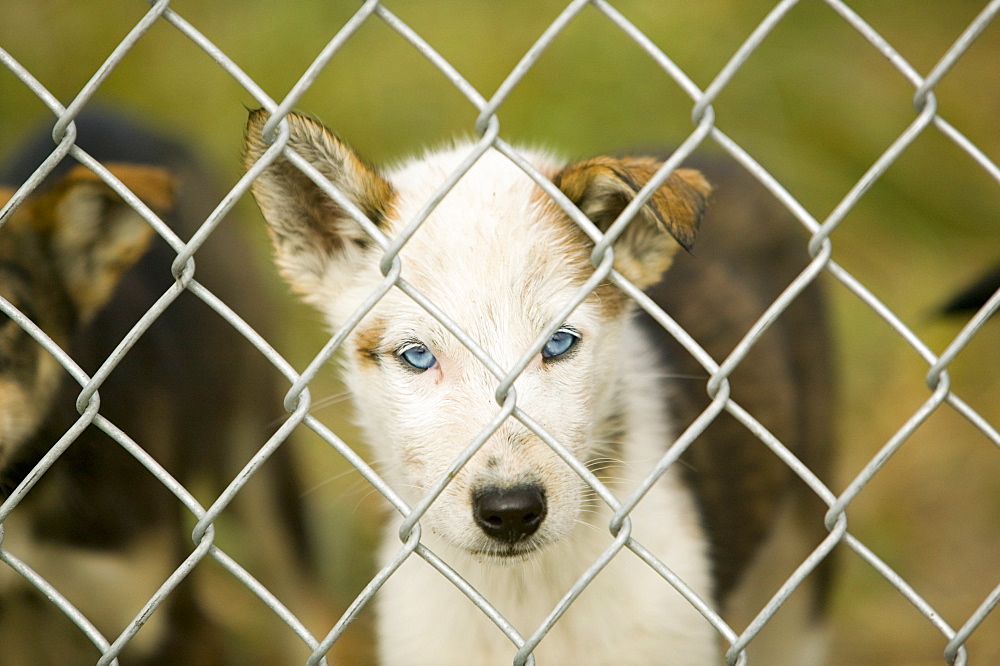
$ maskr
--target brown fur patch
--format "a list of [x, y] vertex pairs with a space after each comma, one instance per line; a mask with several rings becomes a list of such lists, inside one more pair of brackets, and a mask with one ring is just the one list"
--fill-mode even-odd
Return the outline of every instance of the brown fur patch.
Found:
[[[712, 187], [699, 172], [691, 169], [677, 169], [654, 193], [635, 220], [631, 222], [615, 243], [615, 269], [642, 289], [654, 284], [669, 266], [677, 247], [691, 248]], [[643, 186], [655, 175], [663, 163], [651, 157], [617, 158], [601, 156], [565, 167], [560, 171], [542, 172], [602, 230], [606, 231]], [[541, 216], [558, 221], [569, 243], [579, 245], [586, 260], [574, 265], [582, 281], [590, 277], [594, 270], [588, 259], [594, 243], [539, 187], [535, 197]], [[593, 294], [607, 315], [617, 315], [630, 302], [621, 291], [609, 283], [603, 283]]]
[[[620, 159], [602, 156], [569, 166], [557, 175], [553, 182], [603, 230], [607, 229], [631, 200], [662, 166], [662, 162], [650, 157], [628, 158]], [[668, 233], [684, 248], [690, 250], [696, 237], [699, 223], [712, 188], [700, 172], [690, 169], [676, 169], [647, 201], [644, 210], [652, 216], [660, 230]]]
[[[595, 244], [591, 239], [567, 213], [540, 188], [535, 187], [532, 194], [532, 200], [539, 218], [556, 229], [564, 241], [558, 247], [566, 248], [562, 265], [570, 274], [573, 280], [581, 284], [592, 277], [596, 269], [589, 260]], [[587, 297], [587, 301], [596, 301], [605, 317], [618, 315], [629, 300], [616, 286], [605, 280]], [[541, 172], [551, 180], [557, 177], [559, 171], [551, 170], [547, 171]]]
[[[58, 186], [36, 198], [29, 199], [33, 225], [40, 230], [51, 230], [58, 226], [60, 218], [56, 209], [65, 201], [86, 191], [96, 192], [112, 201], [124, 204], [113, 190], [91, 170], [81, 165], [73, 168], [60, 182]], [[141, 200], [155, 211], [161, 213], [169, 212], [172, 208], [176, 181], [166, 170], [154, 167], [117, 163], [111, 163], [104, 166]], [[90, 191], [79, 188], [96, 188]]]
[[[156, 210], [168, 211], [172, 208], [176, 183], [174, 178], [165, 170], [155, 167], [118, 163], [108, 163], [105, 167], [147, 205]], [[73, 168], [63, 180], [67, 187], [80, 182], [92, 182], [107, 186], [96, 173], [81, 165]]]
[[[123, 273], [146, 252], [154, 234], [153, 229], [92, 171], [81, 166], [73, 168], [56, 187], [27, 203], [26, 223], [49, 237], [58, 268], [81, 317], [86, 320], [99, 310], [111, 296]], [[113, 164], [108, 169], [147, 204], [162, 212], [169, 210], [173, 202], [174, 179], [164, 170], [153, 167]]]
[[356, 352], [361, 360], [367, 363], [380, 364], [380, 346], [385, 334], [385, 323], [380, 319], [368, 323], [360, 329], [356, 341]]
[[[280, 157], [273, 161], [253, 183], [252, 192], [268, 224], [269, 234], [282, 267], [282, 274], [298, 293], [309, 294], [332, 256], [358, 248], [364, 250], [373, 244], [372, 239], [348, 213], [287, 159]], [[322, 174], [378, 227], [383, 227], [394, 211], [396, 194], [390, 183], [319, 122], [300, 114], [292, 113], [287, 116], [290, 130], [288, 145]], [[271, 146], [264, 141], [262, 130], [269, 117], [267, 110], [259, 109], [250, 112], [245, 132], [246, 147], [244, 157], [245, 166], [250, 169]]]
[[[678, 246], [688, 249], [692, 246], [711, 188], [699, 172], [688, 169], [678, 169], [670, 175], [648, 200], [642, 211], [626, 228], [615, 242], [616, 269], [641, 288], [654, 284], [668, 267]], [[645, 157], [620, 159], [603, 156], [568, 166], [552, 180], [602, 231], [607, 231], [638, 192], [657, 172], [662, 163], [653, 158]]]
[[[302, 114], [292, 113], [287, 116], [290, 127], [289, 146], [314, 166], [357, 205], [376, 226], [384, 226], [384, 221], [390, 217], [394, 207], [395, 191], [376, 169], [363, 160], [349, 147], [321, 123]], [[310, 204], [319, 207], [319, 213], [334, 211], [341, 217], [347, 215], [338, 206], [316, 187], [314, 183], [286, 160], [279, 158], [265, 171], [288, 181], [296, 180], [300, 204], [304, 194], [321, 198], [325, 203], [315, 201]], [[270, 146], [263, 141], [262, 129], [270, 116], [265, 109], [258, 109], [250, 112], [245, 133], [246, 144], [245, 165], [250, 168]], [[254, 193], [268, 186], [263, 175], [254, 185]], [[314, 188], [315, 192], [305, 192]]]

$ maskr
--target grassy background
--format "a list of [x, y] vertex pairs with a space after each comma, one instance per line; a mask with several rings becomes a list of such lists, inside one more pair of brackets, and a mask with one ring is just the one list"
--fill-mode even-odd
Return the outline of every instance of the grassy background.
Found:
[[[822, 2], [806, 1], [794, 9], [726, 87], [715, 104], [717, 125], [756, 157], [818, 220], [827, 216], [859, 177], [914, 118], [912, 88], [886, 60]], [[924, 133], [871, 189], [833, 235], [834, 259], [862, 281], [937, 353], [946, 347], [963, 322], [939, 318], [933, 311], [948, 295], [1000, 258], [1000, 187], [933, 128]], [[855, 501], [849, 512], [850, 529], [906, 579], [957, 629], [1000, 580], [1000, 458], [985, 437], [945, 406], [932, 416]], [[507, 140], [550, 145], [574, 156], [634, 146], [676, 144], [691, 132], [690, 99], [633, 43], [593, 8], [586, 8], [537, 63], [499, 110], [501, 134]], [[349, 40], [297, 106], [320, 117], [373, 162], [392, 161], [457, 134], [472, 134], [477, 112], [435, 68], [382, 22], [372, 19]], [[96, 100], [128, 108], [196, 144], [229, 184], [238, 179], [241, 132], [252, 97], [177, 30], [158, 22], [100, 88]], [[842, 385], [838, 492], [930, 394], [924, 382], [927, 365], [878, 317], [840, 285], [833, 285]], [[280, 3], [272, 0], [179, 0], [170, 6], [221, 48], [274, 98], [280, 99], [359, 4], [352, 2]], [[109, 0], [97, 5], [66, 0], [6, 0], [0, 22], [0, 44], [66, 105], [149, 7], [139, 0]], [[562, 8], [563, 2], [524, 0], [448, 2], [409, 0], [384, 3], [445, 57], [487, 98]], [[835, 664], [938, 664], [946, 641], [888, 583], [849, 552], [835, 602]], [[769, 10], [770, 0], [720, 0], [671, 3], [631, 0], [613, 3], [704, 89]], [[371, 543], [375, 500], [356, 474], [345, 474], [316, 438], [306, 436], [312, 503], [330, 565], [325, 573], [330, 594], [343, 604], [356, 594], [369, 564], [357, 542]], [[940, 113], [995, 161], [1000, 160], [1000, 24], [992, 24], [936, 89]], [[850, 4], [922, 74], [927, 73], [985, 3], [962, 0], [858, 0]], [[995, 425], [1000, 423], [1000, 322], [991, 322], [959, 357], [951, 370], [953, 389]], [[0, 68], [0, 150], [6, 151], [48, 114], [45, 108], [12, 74]], [[300, 369], [325, 342], [312, 313], [281, 298], [287, 335], [274, 344]], [[969, 641], [973, 663], [1000, 663], [1000, 613], [993, 613]], [[342, 402], [317, 413], [351, 438]], [[313, 395], [338, 393], [328, 372]], [[261, 224], [252, 228], [266, 266]], [[240, 204], [255, 223], [257, 213], [248, 199]]]

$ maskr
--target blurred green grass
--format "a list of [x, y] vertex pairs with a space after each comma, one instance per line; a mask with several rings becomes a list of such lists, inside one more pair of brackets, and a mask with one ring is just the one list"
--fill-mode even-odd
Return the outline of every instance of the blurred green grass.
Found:
[[[820, 221], [914, 118], [912, 85], [823, 2], [806, 1], [795, 7], [725, 88], [714, 104], [717, 126], [750, 152]], [[944, 350], [963, 322], [942, 320], [933, 311], [948, 295], [1000, 258], [1000, 187], [933, 127], [916, 140], [849, 214], [833, 235], [834, 259], [864, 283], [936, 352]], [[1000, 465], [995, 446], [946, 406], [929, 419], [849, 508], [849, 529], [891, 565], [957, 629], [1000, 580]], [[549, 146], [573, 156], [638, 146], [675, 145], [691, 132], [691, 102], [651, 59], [599, 13], [588, 7], [552, 45], [498, 110], [502, 138]], [[477, 110], [426, 60], [378, 19], [369, 21], [348, 41], [297, 106], [323, 120], [374, 162], [391, 162], [457, 134], [473, 134]], [[96, 101], [126, 107], [196, 144], [230, 184], [240, 176], [241, 133], [252, 97], [176, 29], [161, 20], [149, 32], [100, 88]], [[927, 366], [890, 328], [844, 288], [832, 284], [842, 380], [839, 492], [930, 394], [924, 382]], [[295, 3], [177, 0], [170, 6], [223, 50], [272, 97], [280, 100], [360, 2]], [[0, 44], [66, 105], [149, 7], [138, 0], [109, 0], [99, 5], [63, 0], [6, 0], [0, 19]], [[489, 97], [565, 4], [546, 0], [447, 2], [403, 0], [384, 4], [431, 43], [482, 95]], [[946, 641], [890, 585], [848, 552], [835, 602], [834, 664], [939, 664]], [[704, 89], [774, 4], [763, 0], [721, 0], [681, 3], [630, 0], [613, 3]], [[315, 436], [303, 438], [320, 543], [332, 564], [325, 573], [331, 594], [346, 604], [359, 589], [378, 502], [356, 474], [345, 473]], [[934, 91], [942, 115], [996, 162], [1000, 159], [1000, 23], [993, 23]], [[850, 4], [922, 74], [927, 73], [985, 3], [962, 0], [860, 0]], [[958, 358], [950, 372], [953, 389], [996, 426], [1000, 421], [1000, 322], [993, 321]], [[0, 68], [0, 151], [6, 151], [48, 114], [45, 108], [12, 74]], [[272, 279], [286, 325], [275, 346], [301, 370], [324, 343], [316, 315], [284, 298], [284, 287]], [[972, 663], [1000, 663], [1000, 613], [994, 612], [969, 641]], [[341, 402], [316, 413], [354, 441]], [[317, 396], [339, 392], [331, 370], [313, 391]], [[251, 231], [260, 244], [263, 271], [270, 275], [262, 229]], [[246, 199], [241, 210], [254, 222], [260, 218]]]

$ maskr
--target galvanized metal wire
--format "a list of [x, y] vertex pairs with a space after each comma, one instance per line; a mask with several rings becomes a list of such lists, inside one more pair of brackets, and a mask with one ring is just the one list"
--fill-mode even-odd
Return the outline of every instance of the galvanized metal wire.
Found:
[[[792, 592], [835, 547], [848, 547], [899, 591], [948, 642], [943, 658], [949, 664], [967, 664], [966, 642], [1000, 601], [1000, 585], [956, 629], [897, 572], [848, 530], [848, 513], [853, 502], [929, 416], [947, 403], [1000, 449], [999, 430], [953, 391], [947, 367], [1000, 307], [1000, 293], [996, 293], [941, 354], [937, 354], [861, 281], [832, 259], [832, 236], [847, 215], [900, 156], [920, 136], [936, 129], [1000, 185], [1000, 167], [940, 113], [934, 89], [1000, 12], [1000, 0], [991, 0], [924, 76], [858, 13], [841, 0], [824, 0], [832, 16], [854, 29], [913, 86], [914, 117], [823, 220], [817, 219], [743, 147], [717, 126], [713, 103], [800, 0], [779, 1], [703, 90], [665, 52], [607, 0], [574, 0], [557, 16], [490, 96], [478, 90], [422, 36], [377, 0], [367, 0], [327, 43], [283, 99], [273, 98], [166, 0], [157, 0], [73, 98], [64, 105], [10, 54], [0, 48], [0, 62], [50, 109], [53, 119], [53, 152], [0, 211], [1, 225], [67, 153], [89, 167], [147, 221], [178, 255], [173, 266], [175, 281], [93, 376], [87, 376], [59, 346], [9, 302], [0, 297], [0, 308], [49, 352], [81, 387], [76, 404], [81, 416], [0, 507], [0, 560], [21, 575], [73, 621], [103, 655], [99, 663], [117, 663], [117, 655], [183, 579], [206, 557], [217, 561], [290, 627], [313, 653], [306, 663], [322, 663], [330, 648], [384, 584], [409, 557], [420, 557], [456, 586], [518, 649], [514, 664], [534, 664], [533, 650], [605, 565], [625, 548], [632, 551], [693, 605], [728, 643], [727, 664], [746, 664], [746, 648]], [[770, 306], [729, 355], [719, 364], [655, 303], [613, 269], [613, 243], [635, 213], [678, 165], [707, 140], [716, 144], [749, 170], [791, 213], [810, 235], [808, 265]], [[928, 398], [839, 493], [828, 487], [771, 433], [730, 397], [728, 378], [773, 323], [821, 275], [837, 281], [888, 324], [927, 364]], [[500, 137], [501, 107], [550, 45], [584, 12], [596, 13], [612, 29], [632, 40], [691, 100], [692, 131], [604, 235], [558, 189]], [[737, 632], [681, 579], [632, 536], [629, 516], [651, 487], [720, 413], [730, 413], [792, 469], [829, 508], [825, 521], [830, 535], [807, 557], [742, 632]], [[401, 276], [400, 250], [462, 176], [491, 148], [509, 157], [594, 240], [593, 274], [512, 367], [505, 369], [445, 312]], [[246, 173], [188, 241], [184, 242], [102, 165], [76, 146], [74, 118], [86, 107], [101, 84], [152, 26], [166, 23], [184, 35], [272, 115], [262, 133], [271, 146]], [[681, 343], [707, 371], [710, 405], [679, 435], [631, 497], [618, 498], [559, 442], [520, 407], [512, 384], [568, 315], [604, 280], [614, 283]], [[326, 178], [289, 147], [285, 118], [341, 49], [368, 22], [381, 22], [408, 44], [462, 94], [477, 113], [472, 129], [478, 137], [469, 154], [396, 238], [388, 238]], [[581, 576], [544, 621], [527, 636], [521, 635], [493, 604], [421, 541], [420, 519], [454, 476], [507, 419], [516, 419], [554, 450], [613, 511], [607, 549]], [[210, 507], [204, 507], [120, 429], [99, 414], [102, 382], [161, 313], [185, 290], [197, 296], [247, 338], [289, 381], [286, 420]], [[312, 404], [308, 386], [363, 317], [391, 290], [401, 290], [440, 322], [496, 377], [496, 414], [418, 503], [410, 507], [359, 453], [308, 412]], [[104, 637], [59, 591], [4, 545], [4, 521], [84, 428], [91, 425], [103, 429], [171, 491], [197, 521], [191, 536], [195, 547], [118, 637]], [[197, 280], [196, 255], [203, 242], [267, 166], [280, 157], [289, 160], [349, 214], [382, 250], [382, 281], [303, 371], [297, 371], [239, 316]], [[373, 578], [324, 637], [314, 637], [282, 602], [214, 543], [214, 522], [268, 458], [299, 425], [311, 429], [350, 464], [403, 517], [398, 552]]]

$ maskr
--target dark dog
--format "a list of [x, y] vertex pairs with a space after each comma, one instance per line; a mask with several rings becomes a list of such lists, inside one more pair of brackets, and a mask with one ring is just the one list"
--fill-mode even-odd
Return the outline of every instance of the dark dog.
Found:
[[[168, 489], [110, 437], [93, 425], [86, 429], [6, 518], [2, 546], [44, 576], [113, 642], [167, 577], [196, 548], [190, 537], [194, 518]], [[100, 387], [100, 413], [133, 439], [207, 507], [268, 438], [283, 411], [274, 368], [239, 333], [197, 297], [185, 291], [162, 314]], [[150, 306], [174, 284], [171, 265], [177, 253], [93, 174], [68, 157], [0, 231], [0, 292], [92, 375]], [[0, 497], [6, 498], [79, 417], [74, 403], [82, 388], [15, 322], [4, 316], [0, 333]], [[98, 112], [77, 118], [78, 145], [106, 165], [186, 242], [222, 197], [194, 158], [181, 146], [118, 116]], [[228, 546], [242, 542], [254, 574], [293, 609], [308, 564], [298, 485], [288, 446], [282, 446], [234, 500], [236, 539], [214, 543], [243, 562]], [[217, 609], [243, 602], [229, 597], [209, 613], [196, 582], [206, 562], [166, 600], [123, 651], [124, 663], [243, 663], [249, 653], [262, 659], [279, 641], [255, 624], [252, 637], [236, 635], [230, 645], [213, 625], [226, 620]], [[81, 663], [97, 659], [98, 651], [63, 615], [6, 565], [0, 565], [0, 641], [3, 663]], [[247, 267], [254, 259], [225, 220], [197, 255], [196, 278], [259, 331], [266, 329], [263, 296]], [[0, 181], [11, 187], [5, 201], [55, 147], [48, 132], [42, 132], [0, 171]], [[270, 616], [292, 640], [291, 630]], [[227, 509], [219, 523], [233, 522]]]
[[[783, 462], [731, 415], [723, 412], [693, 444], [683, 458], [685, 476], [694, 489], [712, 548], [716, 600], [735, 620], [734, 628], [741, 630], [805, 557], [827, 535], [823, 520], [827, 507]], [[806, 267], [808, 234], [782, 205], [742, 167], [720, 158], [690, 160], [716, 187], [693, 252], [678, 255], [665, 280], [651, 289], [650, 294], [718, 363], [722, 363], [765, 310]], [[814, 281], [772, 325], [730, 376], [731, 397], [781, 441], [826, 484], [832, 483], [836, 402], [831, 341], [823, 289]], [[765, 642], [795, 643], [793, 633], [811, 632], [817, 641], [800, 641], [804, 649], [816, 649], [824, 642], [823, 619], [834, 567], [829, 557], [792, 598], [795, 610], [783, 609], [772, 624], [783, 626], [784, 632], [767, 625], [749, 649], [749, 655], [782, 653]], [[705, 370], [676, 340], [644, 315], [644, 327], [663, 351], [665, 364], [678, 374], [669, 402], [679, 428], [689, 425], [709, 404]], [[802, 655], [819, 663], [819, 655]]]

